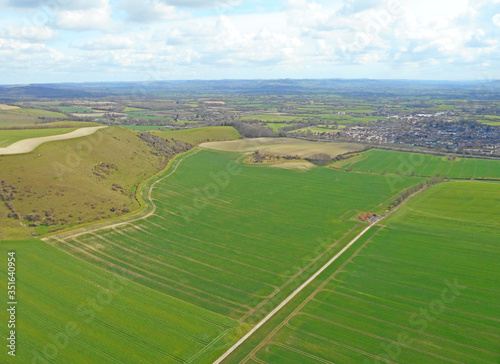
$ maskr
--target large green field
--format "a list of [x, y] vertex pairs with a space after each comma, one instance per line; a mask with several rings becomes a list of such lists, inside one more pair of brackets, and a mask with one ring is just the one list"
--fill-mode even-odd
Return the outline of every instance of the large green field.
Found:
[[281, 318], [274, 331], [254, 338], [253, 344], [241, 349], [231, 362], [264, 363], [383, 363], [499, 363], [500, 311], [498, 286], [500, 282], [500, 246], [497, 239], [500, 234], [500, 185], [495, 183], [467, 182], [454, 182], [437, 185], [411, 200], [383, 222], [382, 227], [371, 232], [351, 250], [351, 257], [326, 275], [321, 282], [291, 313]]
[[416, 153], [399, 152], [373, 149], [363, 153], [356, 157], [338, 162], [331, 165], [335, 168], [352, 171], [372, 173], [401, 174], [407, 175], [434, 176], [438, 175], [453, 178], [489, 178], [500, 179], [500, 161], [474, 158], [458, 158], [455, 160], [451, 160], [447, 157]]
[[[233, 320], [202, 308], [191, 305], [130, 280], [131, 272], [115, 270], [112, 274], [101, 270], [92, 265], [72, 257], [63, 252], [35, 239], [23, 241], [1, 242], [0, 247], [2, 271], [7, 272], [7, 253], [15, 250], [17, 261], [17, 338], [18, 348], [15, 359], [2, 352], [2, 363], [109, 363], [113, 362], [130, 363], [148, 362], [153, 363], [184, 363], [187, 358], [186, 353], [201, 350], [215, 340], [221, 345], [237, 331], [239, 324]], [[5, 324], [8, 320], [7, 310], [0, 311], [0, 318]], [[7, 337], [7, 323], [1, 327], [2, 337]], [[6, 287], [6, 273], [1, 277], [2, 287]]]
[[26, 108], [20, 108], [16, 109], [4, 111], [3, 112], [7, 113], [18, 114], [27, 115], [37, 117], [61, 118], [65, 118], [67, 116], [64, 114], [40, 109]]
[[213, 127], [207, 127], [193, 128], [181, 130], [150, 130], [151, 134], [164, 138], [174, 138], [174, 139], [193, 144], [199, 144], [203, 142], [214, 141], [224, 141], [238, 139], [241, 137], [238, 131], [232, 127], [226, 126], [215, 126]]
[[280, 122], [299, 121], [303, 119], [305, 117], [302, 115], [291, 115], [269, 114], [258, 114], [256, 115], [251, 115], [242, 117], [241, 120], [258, 120], [270, 122]]
[[[195, 306], [239, 323], [243, 332], [258, 321], [339, 250], [366, 225], [351, 219], [360, 212], [375, 209], [406, 187], [423, 180], [419, 178], [402, 178], [395, 190], [382, 175], [361, 175], [324, 168], [315, 168], [306, 172], [266, 168], [237, 164], [241, 154], [195, 149], [175, 161], [159, 182], [153, 185], [151, 196], [154, 202], [137, 220], [117, 220], [118, 226], [97, 226], [93, 232], [85, 228], [47, 239], [49, 243], [92, 265], [95, 270], [103, 269], [110, 272], [119, 267], [127, 271], [131, 280], [156, 292], [181, 301], [188, 307]], [[226, 350], [219, 341], [213, 343], [196, 332], [195, 339], [205, 342], [205, 347], [179, 347], [175, 353], [189, 362], [209, 362]], [[101, 356], [102, 362], [110, 361], [114, 354], [110, 350], [109, 357]], [[164, 335], [159, 331], [150, 330], [149, 336]], [[185, 317], [177, 317], [179, 325], [184, 326]], [[173, 355], [172, 347], [165, 346], [164, 351]], [[130, 316], [130, 325], [134, 327], [134, 316]], [[38, 339], [43, 342], [43, 334]]]
[[[6, 258], [9, 250], [17, 251], [19, 276], [18, 339], [20, 346], [17, 359], [23, 362], [130, 362], [205, 363], [214, 361], [368, 225], [355, 219], [361, 212], [382, 211], [401, 191], [427, 178], [404, 174], [389, 180], [385, 172], [354, 170], [362, 173], [319, 167], [304, 171], [268, 168], [242, 163], [241, 153], [196, 148], [174, 159], [167, 169], [145, 184], [137, 199], [145, 208], [135, 216], [130, 214], [47, 237], [44, 242], [37, 240], [1, 242], [0, 251]], [[497, 362], [500, 356], [496, 339], [500, 337], [498, 294], [500, 247], [494, 244], [500, 232], [500, 183], [459, 181], [431, 187], [402, 206], [364, 236], [233, 354], [227, 362], [271, 363], [434, 362]], [[234, 128], [224, 127], [152, 132], [157, 136], [193, 141], [239, 136]], [[116, 133], [106, 142], [135, 140], [133, 131], [111, 127], [103, 134]], [[443, 296], [448, 282], [461, 286]], [[372, 150], [357, 157], [360, 164], [369, 153], [386, 151]], [[403, 154], [411, 162], [420, 155]], [[7, 321], [7, 311], [2, 311], [0, 320]]]

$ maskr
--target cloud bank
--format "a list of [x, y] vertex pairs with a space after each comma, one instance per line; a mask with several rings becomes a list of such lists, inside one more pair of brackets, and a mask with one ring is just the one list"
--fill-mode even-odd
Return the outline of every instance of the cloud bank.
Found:
[[466, 0], [348, 0], [339, 2], [299, 0], [273, 1], [209, 0], [0, 0], [0, 69], [4, 77], [2, 83], [141, 80], [241, 78], [361, 78], [458, 79], [484, 79], [499, 78], [500, 0]]

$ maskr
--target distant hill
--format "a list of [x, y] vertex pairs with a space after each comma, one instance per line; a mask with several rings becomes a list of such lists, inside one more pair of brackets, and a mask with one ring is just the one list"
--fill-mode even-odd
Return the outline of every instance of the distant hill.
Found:
[[52, 99], [55, 98], [83, 98], [93, 96], [98, 96], [82, 90], [67, 88], [58, 88], [35, 85], [24, 85], [20, 86], [0, 86], [0, 102], [13, 102], [27, 100], [34, 100], [46, 98]]
[[401, 80], [347, 79], [279, 79], [275, 80], [194, 80], [172, 81], [124, 82], [99, 82], [77, 83], [39, 84], [12, 86], [0, 86], [0, 102], [10, 102], [22, 100], [84, 98], [111, 96], [118, 96], [130, 99], [139, 99], [153, 97], [175, 96], [180, 94], [201, 95], [211, 94], [228, 95], [244, 94], [251, 95], [294, 95], [332, 93], [345, 95], [374, 96], [396, 97], [405, 95], [434, 96], [442, 98], [457, 97], [483, 98], [487, 99], [500, 96], [500, 81], [496, 80], [459, 81], [425, 81]]

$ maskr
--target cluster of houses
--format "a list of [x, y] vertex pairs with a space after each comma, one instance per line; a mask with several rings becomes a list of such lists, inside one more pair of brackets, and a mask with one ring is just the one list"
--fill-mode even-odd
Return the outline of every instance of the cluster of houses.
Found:
[[486, 125], [472, 121], [466, 121], [446, 120], [435, 118], [435, 114], [417, 115], [409, 117], [391, 117], [386, 120], [357, 125], [346, 126], [344, 130], [309, 133], [314, 137], [320, 139], [350, 141], [372, 144], [407, 145], [423, 147], [448, 152], [492, 156], [500, 156], [500, 127]]

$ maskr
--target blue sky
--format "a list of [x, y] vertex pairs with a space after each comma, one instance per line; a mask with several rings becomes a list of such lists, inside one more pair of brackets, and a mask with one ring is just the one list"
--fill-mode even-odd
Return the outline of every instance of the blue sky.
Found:
[[103, 81], [132, 81], [200, 79], [327, 78], [425, 79], [440, 80], [487, 80], [500, 78], [500, 0], [357, 0], [337, 1], [281, 0], [277, 1], [241, 0], [0, 0], [0, 84]]

